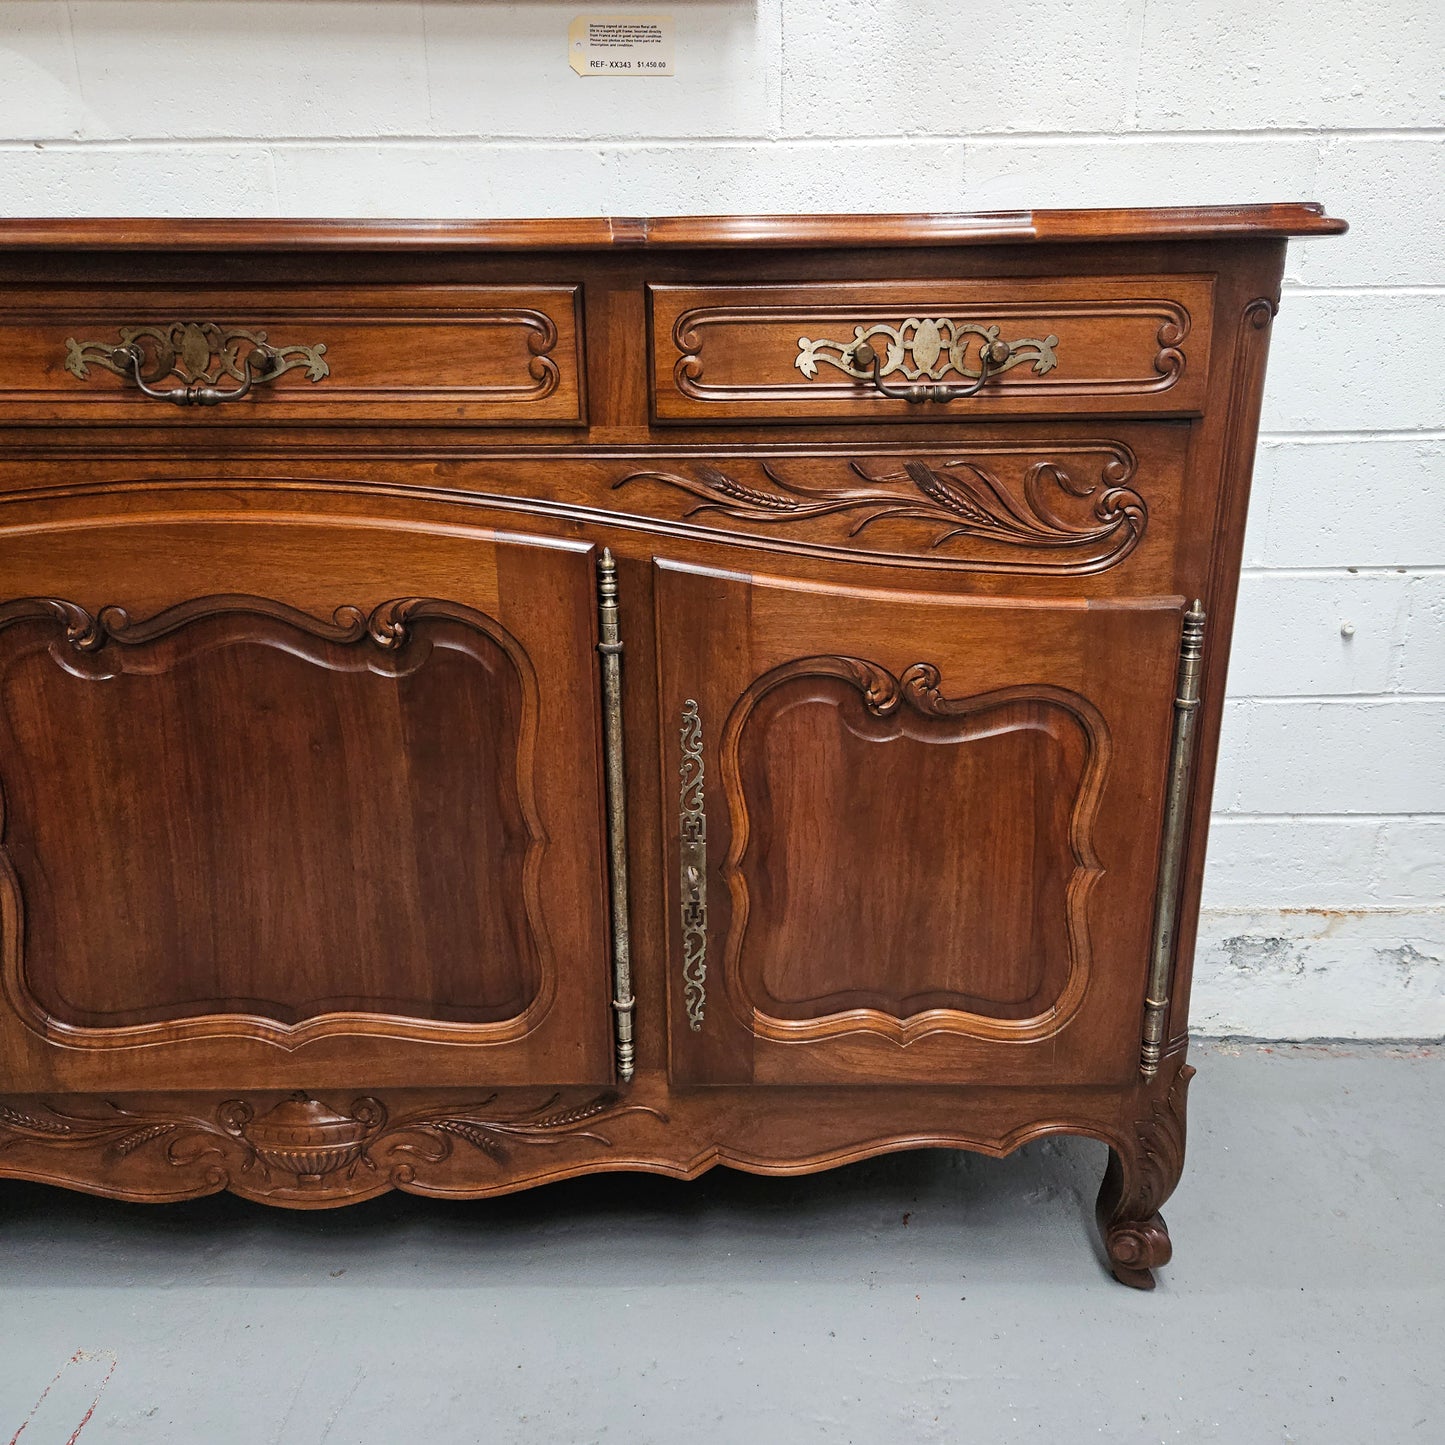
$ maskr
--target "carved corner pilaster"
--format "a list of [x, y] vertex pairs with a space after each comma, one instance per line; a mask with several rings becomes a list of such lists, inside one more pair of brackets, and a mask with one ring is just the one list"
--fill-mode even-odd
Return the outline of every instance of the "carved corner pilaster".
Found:
[[1172, 1246], [1167, 1227], [1159, 1211], [1174, 1190], [1181, 1175], [1185, 1152], [1187, 1090], [1195, 1070], [1181, 1058], [1173, 1072], [1160, 1075], [1164, 1087], [1140, 1088], [1134, 1096], [1133, 1117], [1111, 1154], [1096, 1206], [1096, 1216], [1112, 1273], [1120, 1282], [1138, 1289], [1155, 1288], [1153, 1270], [1170, 1262]]

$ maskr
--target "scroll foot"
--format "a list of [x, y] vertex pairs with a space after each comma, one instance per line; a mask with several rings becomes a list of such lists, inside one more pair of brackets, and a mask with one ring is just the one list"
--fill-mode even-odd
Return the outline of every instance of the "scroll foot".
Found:
[[1166, 1088], [1140, 1089], [1130, 1145], [1112, 1149], [1096, 1207], [1096, 1216], [1112, 1274], [1123, 1284], [1139, 1289], [1155, 1288], [1154, 1270], [1168, 1263], [1172, 1255], [1171, 1239], [1159, 1209], [1176, 1187], [1183, 1168], [1187, 1088], [1195, 1069], [1180, 1061]]

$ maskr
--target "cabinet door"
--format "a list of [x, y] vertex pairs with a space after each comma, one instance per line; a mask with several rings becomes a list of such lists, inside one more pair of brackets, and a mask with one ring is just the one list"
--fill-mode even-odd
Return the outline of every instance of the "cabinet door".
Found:
[[834, 587], [659, 564], [656, 581], [665, 795], [670, 809], [671, 1067], [678, 1082], [1112, 1082], [1136, 1073], [1181, 620], [1178, 600], [1007, 602]]
[[408, 525], [402, 508], [287, 516], [285, 503], [253, 499], [221, 515], [163, 509], [142, 517], [53, 517], [39, 527], [0, 530], [0, 782], [4, 805], [0, 874], [0, 1089], [319, 1087], [608, 1081], [611, 1065], [593, 559], [582, 545], [463, 528]]

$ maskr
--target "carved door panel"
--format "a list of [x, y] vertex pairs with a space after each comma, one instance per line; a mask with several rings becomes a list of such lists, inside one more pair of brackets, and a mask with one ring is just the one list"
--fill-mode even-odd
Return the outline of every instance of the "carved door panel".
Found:
[[656, 581], [665, 795], [668, 801], [671, 1067], [679, 1082], [1117, 1082], [1136, 1074], [1182, 612], [1178, 600], [1014, 602], [863, 590], [658, 565]]
[[0, 538], [0, 796], [1, 1089], [321, 1087], [607, 1081], [612, 1074], [593, 555], [582, 545], [359, 516], [297, 517], [276, 501], [235, 522], [177, 513], [129, 526], [104, 519]]

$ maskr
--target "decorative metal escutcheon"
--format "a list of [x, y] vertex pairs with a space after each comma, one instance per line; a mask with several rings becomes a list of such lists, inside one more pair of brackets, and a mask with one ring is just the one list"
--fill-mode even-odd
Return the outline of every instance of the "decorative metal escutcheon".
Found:
[[[833, 367], [856, 380], [872, 382], [879, 394], [912, 403], [947, 402], [979, 393], [990, 379], [1028, 362], [1037, 376], [1056, 368], [1058, 335], [1004, 341], [997, 325], [983, 326], [950, 318], [907, 318], [896, 326], [884, 323], [855, 326], [851, 340], [799, 338], [795, 366], [809, 380], [816, 375], [820, 364]], [[940, 384], [952, 372], [972, 384], [948, 387]], [[896, 375], [909, 384], [890, 387], [884, 379]], [[977, 356], [976, 366], [970, 359], [970, 351]]]
[[702, 721], [697, 700], [687, 698], [682, 707], [680, 730], [681, 751], [679, 805], [681, 869], [681, 923], [683, 956], [682, 965], [684, 1003], [691, 1032], [702, 1030], [706, 1008], [707, 950], [707, 842]]
[[[91, 365], [99, 366], [128, 380], [147, 396], [179, 405], [212, 406], [244, 398], [257, 386], [270, 383], [288, 372], [303, 368], [309, 381], [318, 382], [330, 374], [325, 345], [277, 345], [270, 342], [266, 332], [226, 327], [210, 322], [179, 321], [163, 324], [120, 327], [118, 342], [66, 340], [65, 368], [81, 381], [88, 379]], [[157, 385], [172, 376], [181, 383], [175, 386]], [[221, 386], [228, 377], [236, 386]]]

